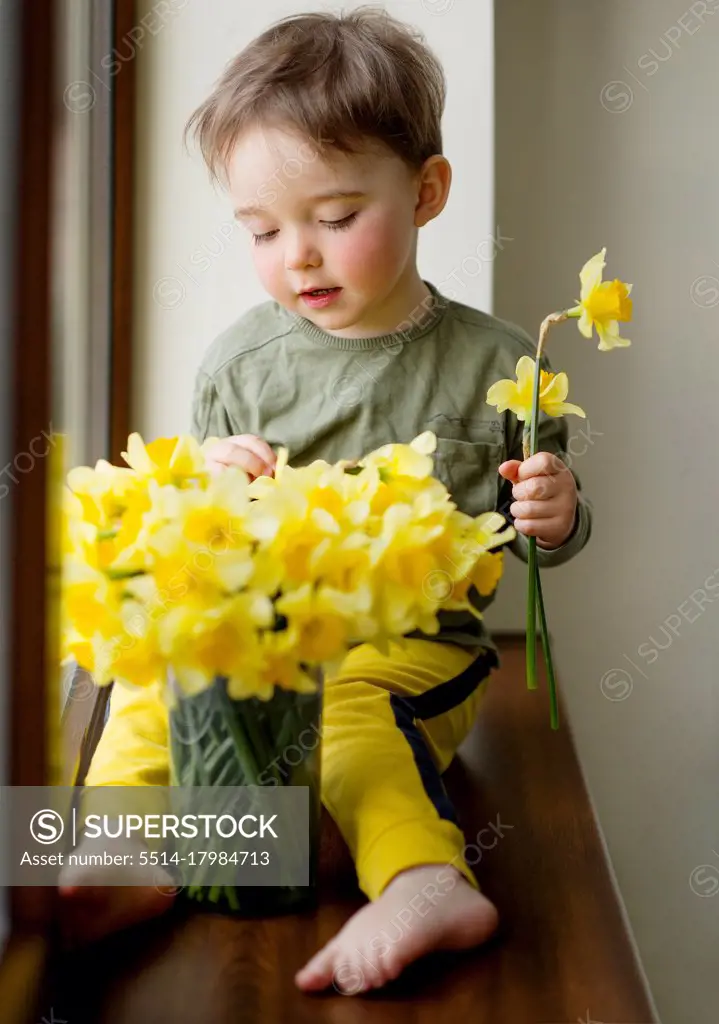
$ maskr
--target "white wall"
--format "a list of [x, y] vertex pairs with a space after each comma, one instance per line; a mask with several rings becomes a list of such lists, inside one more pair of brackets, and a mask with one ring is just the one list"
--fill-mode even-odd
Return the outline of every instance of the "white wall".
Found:
[[[174, 3], [174, 16], [148, 20], [155, 30], [137, 44], [139, 113], [140, 118], [137, 156], [138, 222], [136, 257], [136, 346], [133, 426], [147, 438], [188, 431], [192, 383], [204, 351], [217, 334], [250, 307], [269, 298], [254, 277], [248, 236], [233, 219], [228, 199], [210, 185], [199, 155], [187, 156], [182, 147], [182, 132], [188, 116], [207, 94], [228, 60], [273, 21], [299, 11], [353, 9], [358, 3], [323, 4], [307, 0], [267, 0], [261, 4], [231, 0], [188, 0]], [[452, 273], [458, 300], [490, 309], [492, 264], [485, 259], [496, 231], [493, 219], [493, 124], [492, 5], [490, 0], [394, 0], [385, 5], [389, 12], [419, 27], [445, 65], [448, 81], [447, 111], [443, 122], [445, 151], [453, 167], [454, 177], [450, 198], [442, 216], [420, 231], [419, 270], [439, 287]], [[141, 0], [140, 17], [152, 11], [151, 0]], [[485, 262], [477, 260], [478, 245]]]
[[[595, 506], [596, 524], [589, 546], [573, 563], [545, 574], [545, 588], [559, 671], [578, 748], [645, 966], [664, 1024], [714, 1024], [719, 1018], [719, 822], [717, 792], [719, 773], [719, 599], [700, 608], [687, 600], [719, 566], [717, 537], [719, 329], [719, 148], [719, 2], [691, 5], [685, 0], [503, 0], [497, 7], [497, 219], [515, 240], [496, 260], [496, 312], [535, 332], [543, 316], [576, 297], [580, 264], [603, 245], [608, 247], [608, 273], [634, 282], [635, 321], [625, 333], [634, 341], [630, 350], [602, 354], [567, 324], [552, 335], [549, 357], [571, 377], [570, 399], [586, 408], [595, 438], [574, 466]], [[505, 623], [522, 616], [525, 572], [518, 562], [504, 581], [501, 609]], [[678, 633], [670, 646], [661, 628], [669, 618]], [[604, 1020], [601, 1006], [592, 1006], [591, 1019]]]

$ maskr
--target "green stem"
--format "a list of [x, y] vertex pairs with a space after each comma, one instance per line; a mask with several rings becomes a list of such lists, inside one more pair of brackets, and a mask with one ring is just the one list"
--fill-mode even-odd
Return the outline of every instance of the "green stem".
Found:
[[[195, 763], [197, 766], [197, 774], [193, 774], [193, 779], [199, 778], [199, 783], [192, 782], [203, 786], [209, 786], [211, 782], [207, 772], [204, 758], [200, 746], [198, 742], [193, 742], [189, 744], [191, 751], [191, 756], [195, 758], [195, 748], [197, 748], [197, 757]], [[192, 730], [191, 735], [196, 735], [195, 730], [197, 723], [195, 717], [195, 708], [191, 699], [186, 704], [186, 710], [189, 722]]]
[[222, 710], [224, 722], [231, 737], [245, 777], [245, 785], [259, 785], [258, 778], [261, 773], [256, 759], [232, 701], [227, 692], [225, 683], [217, 679], [214, 684]]
[[[536, 537], [530, 536], [528, 540], [528, 579], [526, 637], [526, 672], [528, 689], [533, 690], [537, 688], [536, 665], [536, 614], [539, 589], [539, 568], [537, 562], [537, 554]], [[550, 327], [567, 319], [567, 310], [550, 314], [541, 324], [536, 356], [530, 424], [529, 431], [525, 425], [523, 436], [523, 456], [525, 460], [536, 454], [537, 448], [538, 422], [540, 406], [541, 358]]]
[[[242, 765], [247, 785], [261, 785], [258, 781], [261, 772], [256, 759], [258, 754], [262, 758], [262, 750], [253, 752], [246, 733], [250, 731], [257, 737], [257, 733], [254, 727], [255, 723], [249, 724], [249, 717], [245, 716], [244, 729], [225, 687], [216, 682], [224, 712], [223, 716], [233, 741]], [[300, 856], [300, 848], [291, 829], [285, 839], [286, 846], [280, 865], [282, 877], [287, 862], [297, 864]], [[289, 713], [294, 714], [294, 709], [290, 701]], [[271, 762], [268, 758], [267, 765]]]
[[527, 689], [532, 690], [537, 690], [536, 661], [536, 609], [538, 574], [538, 569], [536, 563], [536, 537], [528, 537], [528, 581], [526, 635], [526, 673]]
[[231, 909], [238, 911], [242, 908], [237, 896], [236, 887], [230, 886], [226, 886], [224, 889], [225, 896]]
[[[247, 714], [244, 717], [244, 726], [255, 753], [260, 763], [264, 766], [263, 771], [257, 774], [266, 775], [272, 762], [271, 751], [271, 745], [267, 742], [265, 733], [260, 726], [259, 717], [255, 717], [255, 707], [250, 707]], [[275, 765], [273, 777], [277, 778], [277, 770]], [[268, 702], [271, 704], [273, 698]]]
[[550, 716], [551, 728], [555, 730], [559, 729], [559, 714], [556, 681], [554, 671], [542, 590], [540, 575], [538, 570], [536, 574], [537, 596], [537, 605], [540, 622], [542, 647], [548, 679], [550, 699]]
[[[538, 578], [536, 547], [536, 537], [530, 536], [528, 540], [528, 582], [526, 616], [526, 681], [528, 690], [537, 690], [536, 659], [536, 586]], [[539, 406], [540, 376], [540, 360], [539, 355], [536, 361], [531, 418], [529, 431], [525, 426], [523, 437], [523, 453], [525, 461], [536, 453], [536, 440]]]
[[[173, 731], [170, 724], [169, 730], [173, 741], [173, 777], [175, 777], [175, 767], [183, 764], [185, 760], [184, 751], [189, 748], [190, 767], [189, 774], [191, 786], [197, 785], [197, 778], [199, 774], [198, 765], [202, 761], [201, 753], [197, 748], [197, 743], [183, 743]], [[186, 722], [192, 722], [190, 698], [183, 694], [180, 684], [176, 679], [172, 679], [168, 685], [172, 686], [175, 703], [171, 713]], [[185, 785], [186, 781], [181, 772], [176, 776], [178, 785]]]

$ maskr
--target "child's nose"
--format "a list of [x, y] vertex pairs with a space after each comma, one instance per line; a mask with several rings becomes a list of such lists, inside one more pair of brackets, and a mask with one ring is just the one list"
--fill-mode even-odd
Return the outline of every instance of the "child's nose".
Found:
[[297, 235], [287, 241], [285, 252], [285, 266], [287, 270], [303, 270], [307, 267], [318, 267], [322, 261], [321, 256], [315, 244], [308, 238]]

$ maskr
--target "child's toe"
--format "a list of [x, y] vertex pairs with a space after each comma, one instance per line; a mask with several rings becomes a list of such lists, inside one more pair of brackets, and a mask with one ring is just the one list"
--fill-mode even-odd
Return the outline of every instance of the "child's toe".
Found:
[[364, 966], [355, 959], [345, 959], [341, 958], [338, 963], [333, 973], [333, 984], [337, 991], [345, 995], [356, 995], [369, 989], [372, 985]]
[[295, 983], [304, 990], [310, 991], [322, 989], [332, 984], [335, 962], [335, 952], [333, 943], [328, 943], [295, 975]]
[[411, 958], [403, 958], [398, 950], [393, 947], [388, 951], [387, 955], [381, 958], [378, 962], [378, 971], [381, 977], [380, 985], [397, 978]]

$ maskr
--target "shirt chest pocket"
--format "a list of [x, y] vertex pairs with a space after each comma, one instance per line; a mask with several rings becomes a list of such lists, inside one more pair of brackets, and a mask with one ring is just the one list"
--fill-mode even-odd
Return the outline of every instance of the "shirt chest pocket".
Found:
[[494, 436], [483, 440], [459, 440], [437, 436], [437, 445], [434, 455], [434, 474], [447, 488], [460, 511], [472, 516], [496, 509], [499, 491], [502, 480], [498, 473], [498, 467], [505, 459], [503, 442]]

